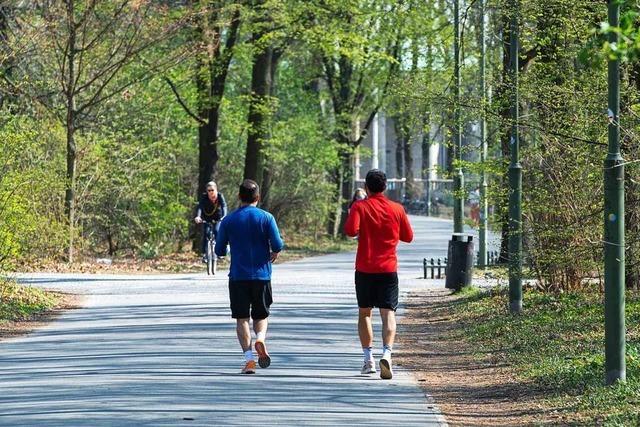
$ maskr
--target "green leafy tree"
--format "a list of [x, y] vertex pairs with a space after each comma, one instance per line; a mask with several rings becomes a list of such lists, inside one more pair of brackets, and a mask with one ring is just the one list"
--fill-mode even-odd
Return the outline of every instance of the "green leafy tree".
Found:
[[[174, 72], [175, 77], [165, 75], [165, 80], [171, 88], [178, 102], [189, 116], [198, 124], [198, 165], [197, 194], [204, 192], [206, 183], [216, 179], [219, 155], [218, 148], [221, 109], [230, 67], [238, 44], [242, 42], [240, 32], [243, 8], [243, 1], [194, 1], [192, 15], [192, 27], [186, 27], [183, 42], [193, 54], [190, 62], [184, 67], [177, 68]], [[193, 87], [182, 88], [190, 82], [195, 86], [195, 97], [192, 93]]]
[[323, 74], [333, 122], [333, 139], [338, 142], [340, 163], [332, 172], [331, 179], [335, 186], [335, 210], [328, 229], [334, 235], [338, 234], [346, 217], [347, 206], [353, 192], [354, 149], [362, 142], [366, 132], [385, 99], [391, 81], [397, 71], [405, 36], [403, 29], [409, 16], [417, 12], [406, 2], [391, 2], [385, 1], [363, 2], [314, 1], [309, 3], [309, 14], [312, 24], [305, 33], [306, 40], [314, 50], [322, 64]]
[[129, 73], [126, 80], [121, 79], [123, 70], [134, 65], [145, 52], [164, 41], [179, 28], [181, 20], [166, 15], [167, 9], [149, 2], [125, 1], [65, 0], [25, 11], [24, 20], [30, 22], [30, 31], [45, 36], [33, 42], [33, 55], [23, 75], [14, 75], [12, 80], [5, 74], [5, 80], [12, 89], [37, 101], [51, 110], [66, 129], [66, 150], [65, 209], [69, 230], [69, 238], [67, 248], [67, 261], [73, 262], [76, 218], [76, 190], [78, 153], [77, 132], [103, 118], [105, 107], [113, 97], [119, 95], [135, 82], [146, 78], [155, 71], [171, 66], [177, 61], [175, 55], [165, 53], [143, 68], [138, 68], [138, 73]]

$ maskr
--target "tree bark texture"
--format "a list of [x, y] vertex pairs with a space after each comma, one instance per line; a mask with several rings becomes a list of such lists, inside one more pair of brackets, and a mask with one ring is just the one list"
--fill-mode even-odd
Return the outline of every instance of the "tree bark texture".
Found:
[[[220, 108], [226, 84], [230, 64], [237, 41], [240, 23], [240, 13], [238, 9], [232, 16], [228, 29], [224, 32], [217, 22], [220, 18], [215, 9], [209, 18], [211, 28], [214, 40], [206, 40], [204, 28], [199, 28], [196, 32], [199, 39], [210, 44], [212, 54], [204, 59], [199, 59], [196, 77], [196, 85], [198, 89], [198, 116], [200, 120], [198, 128], [199, 168], [197, 195], [202, 194], [205, 190], [207, 182], [215, 180], [217, 171], [216, 167], [219, 157], [217, 146], [218, 140], [220, 113]], [[223, 32], [227, 34], [226, 41], [222, 41]], [[202, 27], [207, 25], [204, 21]], [[224, 43], [224, 50], [221, 48]]]
[[407, 141], [409, 134], [406, 123], [408, 119], [406, 116], [407, 113], [402, 113], [399, 115], [394, 117], [393, 124], [394, 122], [394, 130], [396, 135], [395, 146], [395, 177], [399, 179], [404, 178], [404, 159], [403, 157]]
[[[268, 140], [269, 106], [269, 96], [271, 92], [272, 77], [271, 73], [273, 56], [273, 47], [269, 46], [255, 53], [252, 70], [251, 91], [251, 98], [249, 107], [248, 122], [248, 134], [245, 159], [244, 175], [244, 179], [251, 179], [259, 183], [262, 183], [262, 169], [263, 161], [262, 148], [265, 141]], [[264, 34], [256, 34], [253, 38], [254, 45], [262, 38]]]
[[[353, 149], [343, 149], [340, 153], [340, 164], [337, 173], [337, 177], [336, 181], [337, 185], [337, 192], [340, 196], [340, 200], [336, 200], [335, 219], [330, 223], [332, 228], [330, 231], [335, 238], [343, 232], [348, 212], [348, 205], [352, 197], [354, 190], [354, 182], [353, 165], [355, 153]], [[342, 147], [349, 147], [346, 142]]]
[[412, 149], [413, 144], [412, 137], [409, 137], [406, 141], [404, 145], [404, 156], [405, 176], [406, 180], [405, 185], [405, 191], [406, 197], [410, 200], [414, 200], [419, 198], [419, 192], [414, 180], [413, 163], [414, 163]]
[[68, 235], [67, 262], [72, 263], [74, 259], [75, 215], [75, 193], [77, 150], [75, 138], [76, 124], [76, 116], [75, 83], [76, 79], [75, 64], [75, 56], [77, 48], [76, 43], [76, 26], [74, 14], [75, 10], [73, 0], [67, 0], [67, 17], [68, 33], [66, 54], [67, 66], [67, 71], [65, 87], [66, 109], [66, 173], [65, 212], [68, 223]]
[[[219, 15], [216, 8], [206, 19], [201, 21], [195, 31], [195, 38], [197, 43], [204, 43], [209, 45], [211, 53], [200, 53], [196, 62], [195, 82], [198, 95], [198, 109], [197, 113], [198, 125], [198, 173], [197, 196], [205, 192], [207, 183], [216, 179], [219, 156], [217, 148], [220, 116], [220, 108], [226, 84], [229, 68], [237, 41], [240, 23], [240, 13], [238, 9], [233, 13], [229, 26], [225, 31], [218, 25]], [[199, 252], [201, 247], [202, 227], [195, 227], [190, 234], [193, 238], [192, 247], [194, 251]], [[212, 40], [206, 39], [205, 35], [207, 27], [211, 27]], [[224, 50], [221, 49], [223, 32], [227, 34], [224, 44]]]
[[421, 142], [421, 179], [427, 179], [430, 171], [430, 160], [431, 136], [430, 132], [431, 118], [431, 113], [427, 113], [423, 119], [423, 128]]
[[[2, 68], [4, 69], [3, 73], [10, 79], [12, 74], [13, 61], [10, 54], [9, 41], [9, 21], [11, 14], [11, 7], [4, 5], [0, 5], [0, 56], [3, 57], [3, 61]], [[0, 92], [0, 109], [8, 102], [11, 103], [12, 97]]]
[[[261, 184], [261, 205], [263, 209], [269, 211], [271, 208], [271, 187], [273, 183], [273, 163], [268, 154], [263, 152], [263, 174]], [[281, 49], [273, 48], [270, 66], [270, 82], [269, 95], [273, 100], [277, 95], [277, 70], [280, 58], [283, 52]], [[269, 131], [268, 138], [272, 137]]]

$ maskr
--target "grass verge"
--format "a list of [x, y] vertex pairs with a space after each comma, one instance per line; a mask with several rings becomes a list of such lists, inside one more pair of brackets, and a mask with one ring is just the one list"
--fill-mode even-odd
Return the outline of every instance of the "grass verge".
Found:
[[0, 327], [4, 327], [12, 323], [30, 320], [39, 315], [49, 310], [56, 308], [62, 300], [62, 296], [56, 293], [30, 287], [21, 286], [9, 280], [0, 278]]
[[493, 352], [513, 369], [518, 380], [532, 385], [544, 408], [563, 413], [563, 425], [640, 426], [640, 330], [638, 326], [640, 319], [640, 293], [631, 291], [627, 295], [626, 315], [627, 323], [627, 383], [610, 386], [604, 386], [604, 328], [603, 295], [596, 291], [552, 295], [528, 290], [524, 296], [525, 305], [523, 314], [514, 316], [508, 313], [508, 295], [503, 290], [486, 293], [468, 290], [461, 294], [461, 304], [456, 304], [455, 311], [463, 325], [454, 332], [460, 338], [473, 344], [481, 352]]

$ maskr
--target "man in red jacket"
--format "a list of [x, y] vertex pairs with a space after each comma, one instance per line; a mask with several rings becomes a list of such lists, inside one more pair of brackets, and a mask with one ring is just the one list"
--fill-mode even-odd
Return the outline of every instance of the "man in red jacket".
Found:
[[358, 331], [364, 354], [364, 363], [361, 374], [376, 373], [375, 363], [372, 352], [373, 336], [372, 322], [371, 318], [373, 307], [379, 307], [383, 325], [382, 337], [383, 341], [383, 354], [380, 360], [380, 378], [385, 379], [392, 379], [391, 356], [396, 330], [395, 311], [398, 305], [397, 247], [398, 241], [409, 242], [413, 241], [413, 231], [403, 207], [399, 204], [388, 200], [383, 193], [386, 188], [386, 174], [378, 169], [368, 171], [365, 182], [365, 189], [369, 198], [354, 203], [351, 208], [344, 227], [345, 234], [352, 237], [358, 236], [355, 279], [357, 300], [359, 308]]

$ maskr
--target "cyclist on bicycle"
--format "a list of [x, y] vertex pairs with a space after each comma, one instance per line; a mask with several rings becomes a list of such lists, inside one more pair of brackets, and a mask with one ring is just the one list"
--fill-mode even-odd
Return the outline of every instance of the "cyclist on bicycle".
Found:
[[193, 220], [198, 224], [203, 223], [203, 236], [201, 249], [203, 254], [203, 262], [207, 262], [206, 248], [207, 242], [206, 238], [209, 227], [213, 227], [214, 238], [217, 237], [221, 219], [227, 214], [227, 205], [224, 197], [222, 193], [218, 192], [217, 185], [213, 180], [206, 184], [206, 193], [201, 195], [198, 204], [196, 216]]

